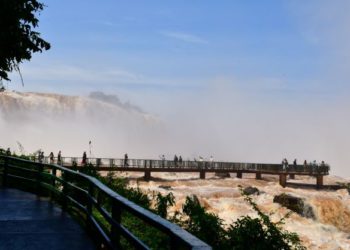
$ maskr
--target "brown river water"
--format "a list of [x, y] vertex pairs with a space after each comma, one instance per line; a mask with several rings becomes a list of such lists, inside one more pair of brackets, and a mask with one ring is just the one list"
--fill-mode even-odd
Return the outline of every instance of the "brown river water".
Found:
[[[239, 185], [243, 187], [252, 186], [256, 187], [260, 190], [260, 195], [254, 195], [253, 199], [264, 212], [269, 213], [273, 212], [272, 219], [276, 222], [290, 211], [286, 208], [272, 201], [274, 196], [283, 193], [290, 194], [303, 199], [305, 204], [309, 205], [313, 210], [316, 218], [306, 218], [294, 213], [286, 220], [284, 227], [287, 230], [298, 233], [304, 245], [309, 249], [350, 249], [350, 195], [346, 189], [332, 190], [317, 190], [303, 185], [283, 188], [278, 183], [278, 178], [275, 176], [263, 176], [263, 180], [256, 180], [254, 175], [245, 174], [241, 180], [235, 177], [227, 178], [221, 178], [208, 174], [207, 179], [203, 180], [199, 179], [197, 174], [177, 173], [152, 173], [152, 180], [148, 182], [142, 181], [142, 174], [128, 173], [123, 173], [120, 175], [130, 178], [130, 185], [135, 187], [138, 186], [144, 191], [150, 194], [154, 191], [160, 192], [164, 194], [172, 192], [176, 198], [176, 204], [170, 211], [180, 210], [187, 196], [194, 194], [198, 196], [202, 205], [206, 207], [208, 211], [216, 213], [226, 224], [230, 224], [238, 218], [242, 216], [248, 215], [253, 217], [257, 216], [240, 194]], [[293, 183], [314, 184], [316, 180], [312, 177], [302, 177], [296, 176], [296, 180], [287, 180]], [[348, 182], [340, 177], [328, 176], [324, 180], [325, 184], [335, 184], [338, 182]], [[159, 186], [167, 186], [172, 187], [168, 190]]]

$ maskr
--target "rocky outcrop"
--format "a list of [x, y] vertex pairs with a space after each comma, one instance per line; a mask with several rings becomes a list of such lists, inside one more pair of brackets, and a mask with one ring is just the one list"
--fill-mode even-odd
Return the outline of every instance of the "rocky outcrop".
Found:
[[161, 185], [157, 187], [167, 190], [172, 190], [172, 187], [167, 185]]
[[273, 202], [278, 203], [283, 206], [304, 217], [309, 218], [315, 219], [315, 214], [311, 206], [305, 203], [303, 199], [298, 197], [293, 196], [288, 194], [283, 193], [274, 197]]
[[259, 195], [260, 193], [259, 189], [255, 187], [249, 186], [243, 189], [243, 193], [246, 195], [255, 195], [253, 194]]

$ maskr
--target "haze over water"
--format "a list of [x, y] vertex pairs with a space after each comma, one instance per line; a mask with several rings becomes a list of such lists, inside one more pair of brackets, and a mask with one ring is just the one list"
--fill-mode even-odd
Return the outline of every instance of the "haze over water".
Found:
[[[298, 111], [277, 105], [261, 103], [256, 99], [243, 98], [241, 95], [234, 98], [226, 98], [225, 93], [220, 94], [221, 98], [211, 98], [215, 95], [211, 92], [207, 99], [216, 100], [214, 104], [199, 100], [190, 106], [185, 100], [179, 104], [181, 112], [168, 111], [174, 115], [156, 116], [145, 112], [140, 108], [128, 103], [124, 103], [114, 96], [96, 92], [87, 97], [77, 97], [48, 94], [6, 92], [0, 94], [1, 112], [0, 128], [3, 133], [2, 147], [10, 147], [19, 153], [20, 143], [28, 154], [42, 148], [48, 155], [52, 150], [56, 155], [59, 149], [66, 156], [81, 156], [83, 151], [89, 151], [89, 141], [92, 141], [92, 154], [96, 157], [122, 158], [127, 151], [130, 158], [149, 158], [156, 159], [163, 154], [169, 159], [173, 159], [174, 154], [182, 155], [183, 159], [192, 159], [202, 156], [208, 159], [212, 154], [217, 161], [257, 162], [279, 163], [282, 157], [287, 157], [291, 163], [295, 157], [300, 163], [304, 160], [324, 160], [331, 164], [331, 175], [349, 176], [350, 171], [344, 168], [350, 160], [346, 149], [348, 148], [347, 119], [342, 119], [340, 107], [337, 113], [332, 112], [333, 108], [322, 107], [322, 117], [306, 115], [310, 112], [299, 107]], [[227, 110], [225, 112], [219, 111], [219, 106]], [[313, 113], [321, 112], [316, 107]], [[286, 116], [292, 119], [280, 119]], [[341, 123], [335, 123], [336, 119]]]

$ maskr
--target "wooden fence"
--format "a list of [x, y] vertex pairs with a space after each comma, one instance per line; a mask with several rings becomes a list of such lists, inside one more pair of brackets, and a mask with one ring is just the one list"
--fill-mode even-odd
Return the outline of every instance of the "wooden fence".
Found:
[[164, 249], [212, 249], [208, 245], [181, 228], [124, 198], [103, 184], [95, 178], [66, 168], [60, 165], [40, 163], [7, 156], [0, 156], [0, 166], [3, 186], [12, 187], [22, 189], [42, 195], [48, 195], [65, 209], [72, 213], [92, 231], [95, 239], [102, 248], [111, 249], [150, 249], [150, 245], [140, 239], [140, 235], [131, 231], [124, 222], [132, 218], [134, 222], [137, 222], [143, 232], [154, 231], [154, 240], [159, 240], [155, 237], [161, 237], [165, 239]]

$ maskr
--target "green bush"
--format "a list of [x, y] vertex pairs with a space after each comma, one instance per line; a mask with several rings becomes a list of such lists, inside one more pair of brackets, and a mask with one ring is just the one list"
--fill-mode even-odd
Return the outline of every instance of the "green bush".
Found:
[[240, 218], [229, 227], [227, 231], [227, 247], [231, 249], [243, 250], [247, 249], [268, 250], [291, 249], [302, 250], [307, 248], [302, 246], [298, 234], [289, 232], [283, 229], [282, 226], [286, 217], [284, 217], [279, 221], [275, 223], [271, 221], [269, 216], [265, 214], [259, 209], [257, 205], [250, 196], [244, 195], [242, 190], [241, 191], [245, 198], [245, 199], [258, 214], [258, 218], [253, 218], [246, 216]]
[[175, 198], [174, 196], [171, 192], [164, 196], [161, 193], [157, 193], [156, 197], [155, 212], [156, 213], [160, 216], [166, 219], [167, 217], [168, 211], [167, 213], [168, 208], [174, 205], [175, 203]]
[[214, 248], [218, 249], [222, 249], [224, 241], [226, 241], [225, 236], [226, 233], [223, 226], [223, 221], [218, 216], [213, 213], [208, 213], [205, 209], [200, 203], [197, 197], [194, 195], [190, 197], [187, 197], [182, 209], [183, 209], [183, 220], [180, 225], [189, 232], [210, 245]]
[[[269, 249], [289, 249], [302, 250], [306, 248], [301, 245], [300, 239], [297, 234], [286, 231], [282, 227], [285, 217], [275, 223], [270, 220], [269, 216], [263, 213], [253, 201], [251, 197], [247, 195], [241, 190], [241, 193], [250, 206], [257, 212], [258, 218], [253, 218], [246, 216], [242, 217], [232, 224], [227, 227], [223, 224], [223, 220], [219, 218], [216, 214], [208, 212], [200, 203], [198, 197], [194, 196], [187, 197], [181, 211], [176, 211], [172, 217], [168, 218], [168, 209], [175, 204], [175, 200], [174, 196], [171, 192], [166, 195], [155, 193], [151, 198], [145, 194], [138, 188], [134, 188], [128, 187], [128, 181], [123, 178], [115, 178], [114, 173], [108, 173], [106, 177], [100, 177], [101, 181], [107, 185], [116, 192], [139, 205], [156, 213], [162, 217], [167, 218], [171, 221], [179, 225], [189, 232], [213, 247], [213, 249], [262, 249], [260, 250]], [[167, 237], [158, 231], [131, 215], [122, 217], [127, 228], [145, 242], [156, 249], [164, 249], [164, 244], [169, 243]], [[151, 204], [156, 204], [153, 210]], [[147, 230], [143, 229], [147, 226]]]

